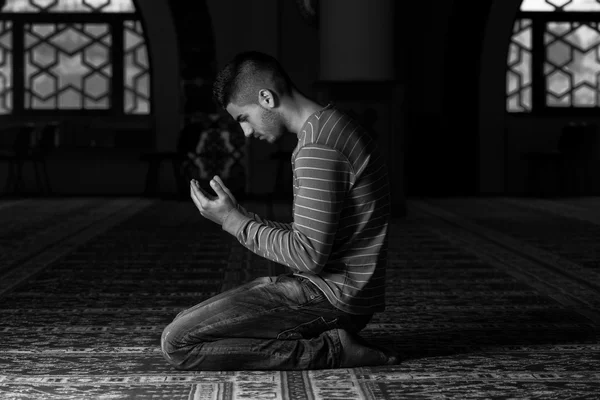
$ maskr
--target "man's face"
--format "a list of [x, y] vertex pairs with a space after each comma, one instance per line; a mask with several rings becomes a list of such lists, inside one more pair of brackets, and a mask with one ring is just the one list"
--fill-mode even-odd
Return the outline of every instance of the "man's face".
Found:
[[251, 104], [243, 106], [238, 106], [230, 102], [226, 109], [231, 116], [240, 123], [246, 137], [252, 136], [261, 140], [266, 140], [270, 143], [276, 142], [286, 131], [285, 126], [279, 114], [271, 109], [265, 108], [257, 104]]

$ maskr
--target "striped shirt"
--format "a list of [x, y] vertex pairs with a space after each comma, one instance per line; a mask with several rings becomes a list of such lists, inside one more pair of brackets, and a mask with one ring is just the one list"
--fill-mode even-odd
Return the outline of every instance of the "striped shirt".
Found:
[[302, 276], [313, 282], [336, 308], [351, 314], [371, 314], [385, 310], [385, 273], [387, 260], [388, 230], [390, 211], [390, 195], [387, 168], [374, 140], [357, 122], [330, 104], [307, 119], [298, 135], [298, 143], [292, 155], [292, 163], [294, 187], [293, 222], [288, 224], [266, 220], [240, 207], [231, 211], [223, 223], [223, 229], [236, 237], [240, 243], [256, 254], [291, 268], [294, 274]]

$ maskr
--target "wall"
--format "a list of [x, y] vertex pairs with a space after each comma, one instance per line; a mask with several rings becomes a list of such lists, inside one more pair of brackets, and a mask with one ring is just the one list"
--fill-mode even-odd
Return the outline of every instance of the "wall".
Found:
[[[397, 76], [405, 77], [406, 89], [405, 111], [406, 115], [405, 161], [406, 189], [408, 195], [428, 193], [438, 186], [437, 179], [440, 170], [439, 157], [436, 151], [437, 140], [443, 125], [443, 92], [445, 83], [443, 73], [446, 63], [444, 51], [447, 45], [448, 16], [452, 7], [452, 1], [436, 3], [436, 13], [427, 12], [430, 5], [420, 2], [405, 4], [398, 18], [401, 23], [397, 25], [398, 32], [397, 39], [398, 58], [396, 64], [398, 69]], [[417, 15], [427, 15], [427, 23], [424, 27], [421, 18], [413, 18]]]
[[[139, 121], [131, 126], [124, 126], [120, 120], [103, 119], [94, 121], [73, 119], [68, 121], [71, 131], [77, 130], [78, 141], [86, 141], [86, 146], [93, 140], [99, 145], [94, 149], [58, 150], [49, 158], [49, 173], [56, 193], [67, 194], [140, 194], [143, 189], [147, 166], [139, 161], [139, 151], [114, 151], [102, 147], [103, 131], [115, 129], [154, 129], [154, 140], [159, 151], [170, 151], [176, 147], [179, 130], [182, 122], [183, 108], [181, 100], [180, 65], [175, 26], [168, 4], [168, 0], [156, 0], [151, 2], [140, 1], [140, 10], [144, 18], [151, 60], [154, 70], [152, 85], [155, 104], [155, 116], [151, 120]], [[264, 0], [256, 1], [222, 0], [206, 0], [212, 22], [216, 52], [216, 67], [220, 68], [238, 52], [251, 49], [263, 51], [278, 57], [299, 88], [309, 96], [313, 96], [318, 67], [317, 30], [303, 21], [293, 1]], [[262, 142], [250, 141], [248, 151], [250, 156], [249, 165], [251, 179], [248, 183], [249, 190], [256, 194], [270, 193], [273, 189], [277, 164], [271, 157], [276, 150], [291, 150], [295, 145], [294, 140], [286, 140], [278, 148]], [[170, 165], [164, 164], [160, 171], [159, 191], [172, 192], [176, 189]], [[24, 191], [35, 191], [33, 171], [29, 168], [25, 172], [26, 185]], [[2, 145], [9, 148], [13, 135], [7, 134], [2, 137]], [[2, 121], [4, 127], [20, 122], [5, 117]], [[5, 165], [0, 165], [0, 181], [6, 177]], [[287, 166], [283, 173], [289, 175]], [[43, 119], [31, 121], [43, 123]]]
[[[511, 143], [518, 143], [529, 131], [526, 125], [516, 126], [522, 122], [506, 123], [504, 112], [504, 81], [506, 54], [512, 21], [520, 0], [483, 0], [475, 4], [451, 1], [436, 2], [434, 13], [429, 2], [406, 2], [397, 7], [396, 72], [399, 87], [397, 97], [405, 99], [398, 103], [396, 118], [402, 126], [398, 152], [406, 154], [406, 191], [408, 195], [474, 193], [480, 189], [484, 193], [502, 193], [507, 189], [519, 189], [515, 186], [506, 189], [505, 163], [506, 129], [510, 130]], [[302, 21], [294, 1], [262, 0], [258, 1], [206, 0], [214, 29], [217, 68], [221, 67], [238, 52], [251, 49], [261, 50], [277, 56], [304, 93], [315, 97], [319, 63], [318, 30]], [[157, 115], [149, 127], [156, 125], [158, 149], [171, 149], [175, 144], [180, 121], [178, 61], [173, 22], [164, 8], [166, 0], [143, 2], [155, 69], [154, 82]], [[143, 186], [146, 166], [137, 161], [134, 154], [117, 153], [103, 156], [99, 149], [86, 153], [65, 155], [70, 161], [50, 166], [52, 175], [60, 178], [56, 186], [68, 191], [82, 193], [100, 192], [105, 193], [138, 194]], [[276, 150], [290, 150], [295, 144], [292, 139], [277, 147], [255, 141], [249, 142], [250, 170], [249, 190], [256, 194], [269, 194], [273, 190], [278, 164], [270, 158]], [[162, 171], [162, 190], [171, 191], [175, 188], [167, 165]], [[290, 178], [287, 166], [283, 171], [286, 180]], [[161, 9], [154, 9], [148, 4], [160, 5]], [[510, 176], [517, 176], [521, 173], [516, 170]], [[473, 12], [477, 16], [468, 16], [466, 12]]]
[[[316, 80], [318, 69], [318, 55], [317, 30], [304, 22], [296, 9], [294, 1], [265, 0], [257, 1], [218, 0], [206, 0], [212, 18], [215, 36], [217, 65], [220, 70], [237, 52], [256, 50], [268, 53], [277, 58], [301, 91], [310, 96], [314, 93], [313, 84]], [[250, 139], [248, 145], [249, 160], [248, 167], [249, 171], [248, 192], [257, 195], [264, 195], [273, 192], [276, 174], [279, 170], [291, 184], [291, 166], [285, 162], [282, 169], [272, 157], [276, 151], [291, 151], [295, 145], [295, 138], [288, 138], [278, 146]]]
[[[578, 167], [574, 164], [564, 163], [562, 169], [553, 169], [560, 164], [545, 163], [543, 167], [543, 171], [536, 174], [533, 169], [537, 167], [529, 163], [526, 158], [526, 152], [554, 152], [558, 150], [560, 138], [563, 128], [576, 119], [561, 117], [538, 118], [525, 115], [507, 115], [504, 121], [505, 125], [506, 156], [505, 175], [506, 192], [515, 195], [561, 195], [594, 194], [600, 193], [600, 163], [594, 160], [586, 161]], [[577, 122], [583, 122], [600, 126], [600, 118], [576, 118]], [[597, 141], [590, 150], [600, 159], [600, 145]], [[533, 172], [536, 182], [529, 181]], [[561, 174], [565, 180], [560, 184]], [[588, 179], [588, 184], [583, 180]]]
[[[77, 144], [86, 146], [93, 141], [98, 144], [96, 148], [68, 150], [59, 149], [48, 159], [48, 170], [54, 192], [62, 194], [139, 194], [143, 189], [145, 174], [145, 166], [139, 162], [139, 151], [122, 149], [115, 151], [102, 145], [111, 146], [117, 136], [129, 133], [143, 132], [150, 135], [149, 146], [154, 141], [159, 149], [166, 150], [174, 148], [177, 136], [172, 134], [179, 130], [179, 67], [175, 33], [172, 19], [165, 17], [171, 14], [166, 0], [156, 0], [151, 2], [141, 1], [136, 3], [144, 21], [144, 27], [148, 42], [149, 57], [153, 67], [152, 84], [153, 105], [155, 112], [154, 116], [125, 121], [119, 118], [63, 118], [63, 133], [77, 133]], [[26, 182], [23, 191], [28, 192], [36, 191], [33, 169], [27, 164], [24, 177]], [[12, 116], [2, 116], [0, 122], [4, 128], [20, 124], [19, 119]], [[9, 148], [14, 132], [10, 131], [2, 137], [2, 145]], [[40, 116], [27, 118], [31, 122], [41, 125], [52, 118]], [[0, 182], [4, 182], [7, 172], [6, 163], [0, 166]]]
[[510, 188], [506, 187], [507, 180], [506, 171], [506, 132], [508, 128], [506, 124], [505, 102], [506, 86], [505, 77], [509, 43], [512, 32], [513, 22], [522, 0], [493, 0], [484, 35], [485, 45], [481, 54], [481, 71], [479, 83], [480, 92], [479, 115], [479, 152], [480, 171], [479, 178], [481, 193], [491, 194], [511, 192]]
[[398, 75], [404, 73], [406, 84], [404, 107], [406, 115], [406, 191], [409, 196], [426, 195], [471, 195], [477, 192], [478, 151], [476, 147], [478, 135], [478, 87], [479, 55], [483, 45], [481, 38], [490, 1], [482, 0], [477, 2], [442, 1], [436, 2], [416, 2], [404, 3], [398, 19], [399, 39], [397, 55]]
[[[514, 21], [521, 4], [521, 0], [493, 0], [484, 37], [485, 45], [481, 54], [481, 63], [482, 67], [479, 81], [480, 99], [479, 113], [480, 187], [481, 194], [498, 194], [519, 195], [536, 194], [532, 191], [538, 184], [543, 190], [539, 194], [560, 194], [556, 185], [556, 173], [548, 164], [544, 173], [536, 176], [540, 182], [529, 182], [528, 178], [533, 171], [530, 164], [524, 159], [524, 153], [534, 151], [556, 151], [562, 128], [574, 119], [554, 116], [539, 117], [506, 113], [506, 68], [508, 49]], [[600, 193], [600, 168], [597, 162], [588, 162], [583, 170], [571, 175], [568, 180], [576, 180], [587, 174], [592, 184], [582, 194]], [[577, 120], [598, 124], [600, 120], [591, 118], [577, 118]]]

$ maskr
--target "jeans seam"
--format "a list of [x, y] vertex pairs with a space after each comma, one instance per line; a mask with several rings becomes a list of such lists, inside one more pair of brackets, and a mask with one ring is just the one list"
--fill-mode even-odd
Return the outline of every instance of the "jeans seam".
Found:
[[338, 334], [337, 330], [330, 330], [331, 334], [330, 337], [333, 343], [334, 348], [335, 368], [341, 368], [342, 358], [341, 354], [342, 354], [343, 349], [342, 348], [341, 341]]
[[[316, 321], [321, 320], [322, 320], [324, 325], [328, 325], [327, 321], [321, 316], [320, 316], [311, 320], [297, 325], [292, 328], [287, 329], [282, 331], [278, 333], [277, 338], [278, 340], [282, 334], [290, 332], [295, 331], [300, 327], [312, 324]], [[302, 339], [304, 339], [304, 336], [300, 334]]]
[[[206, 350], [204, 349], [201, 351], [205, 354], [218, 355], [228, 355], [232, 353], [233, 349], [225, 347], [221, 347], [210, 350]], [[245, 349], [242, 351], [239, 350], [241, 349], [235, 348], [236, 354], [253, 354], [251, 355], [258, 354], [263, 354], [262, 350]], [[284, 355], [280, 355], [275, 353], [273, 353], [268, 356], [270, 357], [274, 357], [282, 359], [287, 359], [288, 357]], [[217, 349], [219, 351], [213, 351]]]
[[288, 308], [288, 306], [279, 306], [268, 310], [253, 314], [250, 317], [246, 315], [231, 319], [221, 320], [214, 324], [209, 325], [203, 329], [196, 331], [198, 333], [202, 333], [207, 330], [220, 327], [224, 325], [229, 325], [233, 322], [243, 321], [244, 319], [260, 317], [278, 311], [282, 309]]

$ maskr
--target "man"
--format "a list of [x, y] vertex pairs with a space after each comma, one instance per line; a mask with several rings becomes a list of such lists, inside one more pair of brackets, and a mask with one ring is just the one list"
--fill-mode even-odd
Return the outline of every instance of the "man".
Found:
[[390, 212], [388, 177], [383, 159], [370, 135], [355, 121], [331, 105], [323, 106], [305, 96], [295, 87], [277, 61], [268, 55], [256, 52], [247, 52], [238, 55], [220, 72], [214, 84], [213, 92], [216, 102], [240, 123], [245, 135], [274, 143], [286, 133], [297, 135], [298, 143], [292, 156], [294, 182], [293, 223], [269, 221], [245, 210], [216, 175], [210, 183], [217, 196], [212, 196], [203, 190], [196, 181], [191, 181], [191, 196], [201, 215], [220, 225], [254, 253], [289, 267], [290, 274], [260, 278], [218, 295], [180, 313], [164, 331], [161, 343], [166, 360], [180, 370], [289, 370], [338, 368], [393, 364], [397, 362], [397, 357], [365, 343], [357, 334], [369, 321], [374, 313], [385, 309], [385, 276], [388, 224]]

